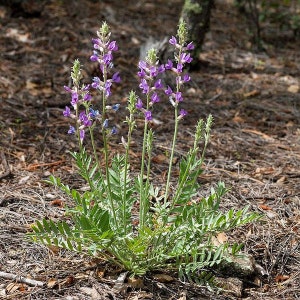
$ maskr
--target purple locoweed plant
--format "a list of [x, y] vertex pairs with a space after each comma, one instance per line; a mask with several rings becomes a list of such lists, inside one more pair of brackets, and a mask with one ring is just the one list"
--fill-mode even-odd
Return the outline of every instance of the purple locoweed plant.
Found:
[[[225, 254], [227, 260], [229, 253], [234, 254], [242, 247], [236, 244], [229, 248], [227, 243], [217, 246], [211, 241], [215, 235], [257, 219], [257, 214], [247, 212], [248, 207], [236, 212], [232, 209], [225, 213], [219, 211], [220, 200], [226, 191], [223, 183], [218, 183], [207, 198], [200, 198], [198, 177], [201, 173], [206, 149], [209, 140], [213, 116], [209, 115], [206, 122], [200, 119], [196, 125], [193, 144], [187, 154], [181, 160], [177, 171], [178, 175], [175, 179], [173, 160], [177, 142], [179, 126], [182, 119], [188, 117], [188, 112], [180, 107], [185, 100], [184, 87], [192, 78], [184, 69], [193, 60], [189, 52], [194, 48], [193, 43], [186, 40], [187, 33], [185, 22], [180, 22], [176, 37], [172, 36], [169, 42], [174, 49], [174, 58], [160, 64], [155, 49], [150, 49], [146, 58], [138, 63], [139, 93], [131, 91], [128, 97], [126, 123], [128, 128], [127, 136], [120, 139], [125, 151], [113, 156], [109, 155], [109, 137], [117, 132], [116, 127], [111, 125], [109, 112], [119, 112], [120, 104], [111, 102], [112, 86], [121, 80], [119, 73], [114, 71], [113, 56], [118, 49], [116, 41], [112, 40], [109, 26], [104, 22], [93, 40], [93, 52], [89, 60], [98, 64], [100, 75], [93, 78], [91, 84], [82, 84], [83, 77], [80, 62], [75, 59], [71, 72], [72, 86], [64, 88], [70, 95], [70, 105], [64, 109], [63, 114], [71, 124], [67, 133], [76, 137], [79, 151], [72, 153], [77, 165], [79, 174], [87, 183], [89, 188], [83, 192], [64, 185], [58, 177], [51, 176], [48, 182], [63, 190], [74, 202], [74, 206], [67, 209], [68, 221], [55, 222], [45, 219], [37, 221], [29, 235], [33, 241], [49, 245], [54, 245], [75, 251], [84, 252], [104, 259], [127, 270], [136, 275], [144, 275], [147, 271], [164, 270], [177, 270], [180, 277], [191, 276], [206, 268], [221, 263]], [[151, 156], [155, 145], [154, 132], [150, 124], [155, 114], [153, 108], [160, 105], [169, 105], [174, 111], [174, 129], [169, 160], [168, 172], [164, 188], [156, 184], [156, 179], [151, 180]], [[136, 127], [136, 119], [139, 114], [143, 117], [143, 137], [140, 170], [134, 170], [131, 166], [131, 147]], [[174, 76], [174, 88], [164, 86], [161, 77], [165, 72], [171, 72]], [[103, 143], [101, 150], [97, 149], [96, 139], [101, 139]], [[203, 149], [198, 145], [204, 140]], [[91, 153], [86, 149], [90, 145], [92, 149]], [[90, 138], [90, 144], [86, 138], [88, 134]]]

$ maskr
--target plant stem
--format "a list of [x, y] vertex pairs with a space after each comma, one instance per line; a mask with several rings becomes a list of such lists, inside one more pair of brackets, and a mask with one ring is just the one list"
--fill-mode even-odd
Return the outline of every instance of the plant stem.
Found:
[[124, 235], [128, 234], [127, 233], [127, 226], [126, 209], [126, 205], [127, 197], [126, 199], [127, 185], [127, 179], [129, 159], [129, 154], [131, 139], [133, 128], [133, 115], [131, 111], [130, 110], [130, 114], [128, 122], [129, 128], [128, 127], [127, 143], [125, 153], [125, 161], [124, 166], [125, 168], [124, 173], [124, 177], [122, 202], [122, 218], [124, 230]]
[[[112, 195], [110, 180], [109, 168], [109, 164], [108, 147], [106, 130], [107, 129], [102, 126], [102, 130], [103, 142], [104, 146], [103, 148], [104, 152], [105, 168], [105, 172], [107, 184], [108, 196], [112, 213], [116, 228], [118, 229], [118, 222], [116, 214], [116, 212]], [[103, 90], [102, 93], [102, 118], [103, 122], [105, 120], [106, 112], [106, 99], [105, 90]], [[106, 67], [103, 67], [103, 79], [104, 85], [106, 84], [107, 80], [107, 71]]]
[[164, 200], [164, 205], [166, 205], [168, 199], [170, 186], [170, 182], [172, 170], [173, 161], [176, 143], [177, 139], [178, 129], [178, 122], [179, 124], [178, 117], [178, 106], [176, 105], [174, 110], [175, 124], [174, 130], [173, 139], [171, 150], [171, 153], [169, 163], [168, 173], [166, 187], [165, 195]]

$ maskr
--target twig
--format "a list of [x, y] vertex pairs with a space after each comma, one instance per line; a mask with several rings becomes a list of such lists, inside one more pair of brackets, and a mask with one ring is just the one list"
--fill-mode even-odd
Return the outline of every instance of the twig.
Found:
[[2, 272], [0, 270], [0, 277], [5, 278], [3, 279], [8, 279], [15, 280], [17, 282], [24, 283], [28, 285], [33, 286], [43, 287], [47, 284], [46, 283], [32, 279], [10, 273]]

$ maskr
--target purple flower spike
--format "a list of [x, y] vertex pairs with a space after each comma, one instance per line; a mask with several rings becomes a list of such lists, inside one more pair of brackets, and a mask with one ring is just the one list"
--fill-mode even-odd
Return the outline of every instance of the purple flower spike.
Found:
[[136, 104], [136, 108], [140, 110], [141, 109], [143, 108], [143, 103], [141, 99], [139, 97]]
[[75, 134], [75, 128], [72, 126], [70, 126], [68, 132], [68, 134]]
[[63, 110], [63, 115], [66, 117], [70, 117], [71, 113], [71, 111], [69, 107], [67, 106], [66, 105], [64, 112]]
[[160, 101], [160, 99], [157, 93], [153, 93], [151, 97], [151, 101], [152, 103], [156, 103]]
[[145, 111], [144, 113], [146, 121], [150, 121], [154, 118], [152, 118], [152, 114], [151, 111]]
[[173, 36], [172, 37], [169, 41], [170, 44], [176, 46], [177, 42], [176, 38]]

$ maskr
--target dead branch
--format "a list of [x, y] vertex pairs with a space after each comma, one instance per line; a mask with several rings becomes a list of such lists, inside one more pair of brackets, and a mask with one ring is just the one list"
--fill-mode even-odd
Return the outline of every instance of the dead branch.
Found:
[[10, 273], [2, 272], [0, 270], [0, 277], [4, 278], [5, 279], [15, 280], [15, 281], [20, 283], [24, 283], [28, 285], [33, 286], [43, 287], [47, 284], [46, 283], [32, 279]]

